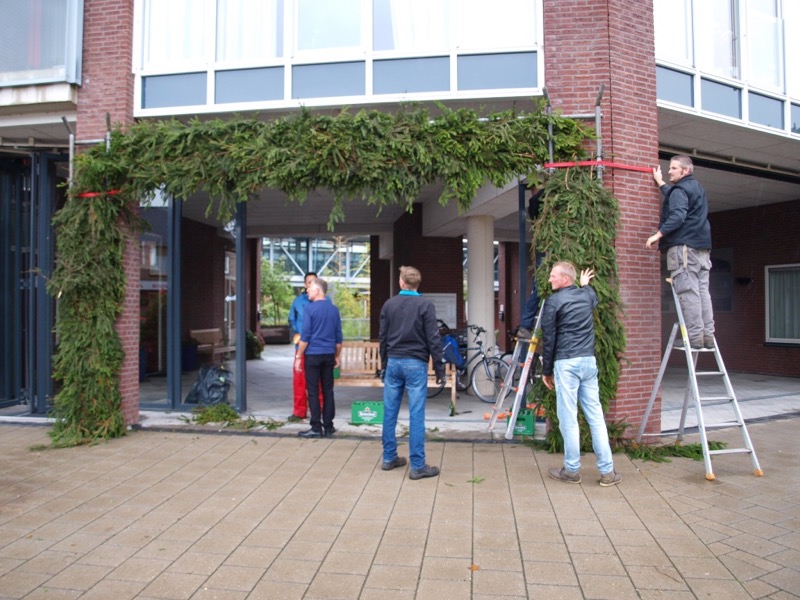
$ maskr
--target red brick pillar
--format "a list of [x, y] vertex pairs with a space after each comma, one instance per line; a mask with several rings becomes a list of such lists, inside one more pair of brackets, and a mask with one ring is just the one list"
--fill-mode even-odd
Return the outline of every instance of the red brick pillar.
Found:
[[[82, 82], [78, 94], [76, 137], [78, 141], [104, 138], [106, 131], [106, 113], [110, 114], [112, 127], [133, 123], [134, 79], [132, 73], [132, 57], [134, 0], [84, 0]], [[117, 330], [120, 336], [125, 354], [120, 377], [120, 386], [122, 394], [122, 410], [127, 424], [137, 423], [139, 419], [138, 410], [139, 394], [138, 371], [139, 321], [139, 244], [137, 238], [133, 237], [127, 243], [123, 258], [123, 264], [128, 280], [122, 313], [117, 323]]]
[[[566, 114], [592, 113], [601, 83], [605, 85], [602, 103], [602, 137], [604, 158], [627, 164], [653, 166], [657, 164], [658, 140], [652, 3], [638, 0], [544, 0], [544, 37], [546, 86], [554, 108]], [[621, 222], [616, 241], [621, 295], [625, 310], [624, 323], [627, 339], [627, 347], [617, 397], [610, 410], [610, 418], [629, 422], [631, 435], [639, 428], [658, 370], [661, 348], [661, 309], [658, 253], [644, 248], [645, 239], [655, 231], [659, 216], [658, 192], [649, 174], [615, 169], [606, 171], [604, 180], [620, 203]], [[650, 418], [648, 430], [660, 430], [660, 403]]]

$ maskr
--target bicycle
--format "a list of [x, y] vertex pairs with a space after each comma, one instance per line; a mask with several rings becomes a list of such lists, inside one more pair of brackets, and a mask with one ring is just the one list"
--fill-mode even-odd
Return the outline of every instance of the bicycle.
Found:
[[[481, 335], [487, 331], [478, 325], [471, 325], [467, 328], [474, 333], [473, 346], [469, 347], [459, 344], [458, 352], [462, 355], [462, 366], [457, 366], [456, 386], [457, 390], [462, 392], [471, 389], [480, 400], [487, 403], [495, 403], [508, 371], [508, 364], [496, 356], [491, 356], [486, 353]], [[439, 393], [444, 386], [437, 388], [429, 388], [428, 396], [432, 397]], [[449, 331], [448, 327], [440, 320], [440, 327], [444, 330]], [[469, 351], [475, 352], [471, 357], [467, 358]]]

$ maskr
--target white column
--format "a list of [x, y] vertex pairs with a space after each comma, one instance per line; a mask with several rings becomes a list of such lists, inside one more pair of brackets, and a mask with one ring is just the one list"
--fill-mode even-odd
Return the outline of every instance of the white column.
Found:
[[468, 278], [467, 282], [468, 318], [468, 324], [481, 326], [488, 331], [483, 338], [487, 348], [495, 344], [494, 283], [493, 254], [494, 220], [492, 216], [482, 215], [467, 217], [467, 260]]

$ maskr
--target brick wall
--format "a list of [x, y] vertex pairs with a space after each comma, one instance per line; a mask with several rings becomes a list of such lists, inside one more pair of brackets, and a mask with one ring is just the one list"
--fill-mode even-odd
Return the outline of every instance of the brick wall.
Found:
[[[800, 200], [710, 214], [713, 248], [732, 250], [732, 299], [731, 310], [715, 310], [716, 337], [727, 370], [772, 375], [800, 377], [800, 347], [783, 347], [765, 344], [765, 265], [800, 264], [800, 245], [797, 240], [797, 233], [800, 229]], [[666, 313], [662, 328], [662, 348], [676, 319], [675, 313]], [[707, 367], [713, 364], [711, 357], [703, 356], [707, 363], [699, 366]], [[672, 357], [671, 364], [681, 365], [680, 357]]]
[[[462, 254], [462, 240], [460, 236], [451, 238], [437, 237], [422, 237], [422, 204], [414, 204], [413, 213], [405, 213], [394, 224], [394, 263], [397, 269], [401, 266], [415, 266], [421, 273], [423, 279], [419, 290], [423, 293], [449, 293], [456, 292], [457, 320], [457, 327], [463, 327], [466, 323], [464, 311]], [[390, 273], [390, 278], [398, 278], [399, 272]], [[373, 305], [372, 310], [380, 312], [380, 307]]]
[[[112, 126], [133, 122], [133, 76], [131, 72], [133, 33], [133, 0], [84, 0], [83, 48], [82, 53], [82, 84], [78, 93], [77, 108], [76, 137], [77, 141], [104, 138], [106, 131], [106, 113], [110, 114]], [[122, 313], [117, 322], [117, 330], [121, 338], [125, 356], [120, 377], [120, 387], [122, 395], [122, 411], [127, 424], [138, 423], [138, 401], [139, 393], [138, 370], [139, 322], [139, 240], [132, 237], [125, 249], [123, 260], [128, 282]]]
[[[635, 0], [544, 0], [545, 82], [554, 108], [569, 114], [593, 112], [600, 85], [606, 85], [602, 102], [602, 137], [604, 158], [635, 165], [656, 165], [658, 156], [653, 19], [652, 4]], [[634, 432], [641, 421], [660, 363], [660, 315], [659, 259], [657, 253], [645, 250], [644, 242], [658, 224], [659, 196], [649, 174], [617, 170], [606, 172], [604, 180], [619, 200], [622, 217], [616, 240], [621, 294], [625, 309], [623, 321], [628, 341], [617, 397], [611, 406], [610, 418], [627, 420]], [[649, 430], [659, 429], [660, 406], [656, 406]]]
[[370, 338], [374, 340], [378, 339], [379, 333], [379, 326], [380, 310], [383, 305], [390, 296], [391, 282], [391, 278], [398, 275], [390, 273], [391, 261], [386, 259], [380, 259], [380, 245], [379, 236], [374, 235], [370, 237]]

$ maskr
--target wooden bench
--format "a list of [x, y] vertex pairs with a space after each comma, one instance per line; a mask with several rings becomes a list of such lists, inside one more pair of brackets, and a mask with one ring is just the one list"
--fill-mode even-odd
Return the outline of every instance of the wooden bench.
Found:
[[222, 332], [220, 328], [213, 328], [209, 329], [192, 329], [188, 332], [190, 337], [198, 342], [197, 352], [200, 354], [209, 355], [211, 362], [216, 362], [218, 354], [223, 360], [227, 354], [236, 351], [235, 346], [229, 345], [225, 345], [223, 342]]
[[[379, 342], [371, 341], [344, 341], [340, 354], [340, 377], [333, 382], [338, 386], [367, 387], [383, 387], [383, 382], [380, 378], [379, 374], [382, 367], [379, 346]], [[456, 383], [457, 372], [454, 365], [447, 363], [445, 367], [445, 387], [450, 387], [451, 416], [455, 414], [457, 396]], [[428, 375], [428, 387], [436, 387], [436, 377], [431, 358], [429, 362]]]

